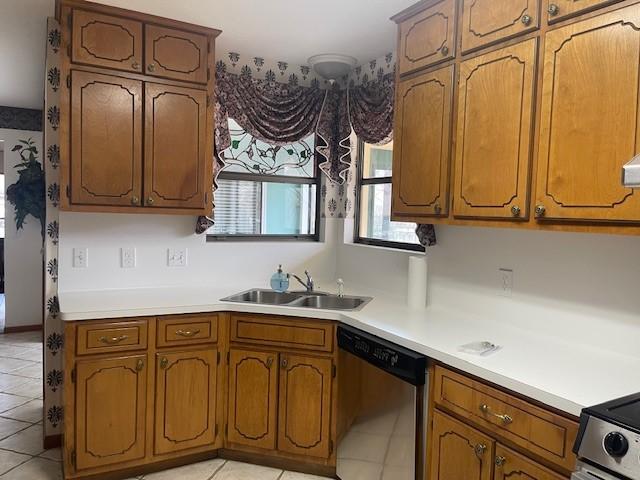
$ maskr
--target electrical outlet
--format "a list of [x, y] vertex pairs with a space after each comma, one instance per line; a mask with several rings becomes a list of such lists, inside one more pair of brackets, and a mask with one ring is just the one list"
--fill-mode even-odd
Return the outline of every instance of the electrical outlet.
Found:
[[170, 267], [183, 267], [187, 266], [187, 256], [188, 250], [185, 248], [169, 248], [167, 251], [167, 265]]
[[499, 271], [499, 295], [506, 297], [511, 297], [513, 292], [514, 273], [512, 269], [500, 268]]
[[73, 248], [73, 268], [88, 268], [88, 248]]
[[136, 268], [136, 249], [133, 247], [122, 247], [121, 250], [121, 268]]

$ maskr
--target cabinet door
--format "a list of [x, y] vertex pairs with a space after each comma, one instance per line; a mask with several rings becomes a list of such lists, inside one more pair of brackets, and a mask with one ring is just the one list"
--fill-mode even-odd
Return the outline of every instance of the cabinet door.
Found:
[[330, 424], [332, 377], [332, 359], [283, 354], [281, 354], [280, 369], [278, 450], [290, 453], [323, 458], [328, 458], [330, 454]]
[[70, 165], [71, 203], [76, 204], [111, 205], [116, 206], [138, 206], [142, 192], [142, 82], [119, 77], [73, 70], [71, 93], [71, 129], [70, 133], [71, 153]]
[[143, 458], [145, 454], [146, 408], [146, 391], [147, 379], [146, 354], [96, 360], [79, 360], [76, 365], [76, 465], [78, 470], [125, 462]]
[[455, 56], [455, 0], [442, 0], [399, 24], [399, 73], [404, 74], [443, 61], [451, 59]]
[[434, 411], [433, 421], [431, 471], [430, 480], [460, 480], [464, 479], [485, 480], [491, 480], [494, 444], [493, 440], [470, 427], [438, 411]]
[[[212, 163], [212, 156], [207, 139], [207, 93], [203, 90], [192, 89], [151, 83], [146, 83], [145, 88], [145, 190], [145, 207], [160, 207], [200, 209], [205, 208], [205, 177], [208, 170], [207, 163]], [[211, 186], [212, 178], [207, 182]]]
[[412, 79], [400, 82], [398, 90], [394, 138], [393, 192], [392, 211], [394, 216], [404, 216], [421, 217], [448, 215], [448, 188], [451, 140], [451, 123], [453, 67], [451, 66], [430, 73], [426, 73]]
[[523, 218], [528, 217], [529, 178], [533, 129], [533, 103], [536, 65], [536, 39], [531, 40], [465, 61], [460, 68], [454, 195], [454, 215], [460, 217]]
[[153, 25], [145, 25], [145, 34], [146, 74], [198, 83], [207, 83], [208, 69], [207, 59], [208, 55], [208, 41], [207, 36]]
[[231, 348], [230, 352], [229, 371], [228, 429], [227, 440], [231, 443], [272, 450], [276, 448], [278, 369], [278, 354], [236, 349]]
[[462, 51], [464, 52], [505, 39], [535, 30], [539, 25], [539, 0], [464, 0], [463, 7], [462, 36]]
[[213, 349], [179, 352], [157, 353], [156, 367], [155, 454], [161, 454], [207, 445], [214, 447], [217, 431], [216, 422], [217, 350]]
[[621, 186], [621, 167], [640, 151], [639, 93], [640, 73], [640, 10], [636, 4], [548, 32], [545, 41], [544, 68], [541, 105], [541, 124], [536, 194], [536, 217], [567, 220], [640, 221], [640, 192]]
[[494, 480], [565, 480], [565, 477], [558, 475], [544, 467], [499, 444], [496, 447], [496, 454]]
[[71, 62], [142, 73], [142, 23], [132, 20], [82, 10], [74, 9], [72, 15], [72, 45]]
[[608, 4], [614, 3], [621, 0], [545, 0], [544, 4], [547, 8], [548, 22], [551, 23], [557, 21], [604, 6]]

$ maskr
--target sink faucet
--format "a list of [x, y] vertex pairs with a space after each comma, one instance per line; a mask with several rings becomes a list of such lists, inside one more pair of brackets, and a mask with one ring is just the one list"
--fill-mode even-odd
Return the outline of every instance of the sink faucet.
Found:
[[305, 274], [307, 278], [306, 282], [302, 280], [299, 276], [295, 274], [291, 274], [291, 276], [297, 280], [300, 284], [304, 286], [307, 292], [313, 292], [314, 290], [314, 281], [307, 269], [306, 271], [305, 269]]

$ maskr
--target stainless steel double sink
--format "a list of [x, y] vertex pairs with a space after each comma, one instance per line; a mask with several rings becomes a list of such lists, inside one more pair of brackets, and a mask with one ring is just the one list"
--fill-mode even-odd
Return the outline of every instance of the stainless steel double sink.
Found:
[[225, 301], [239, 303], [258, 304], [321, 309], [352, 311], [356, 311], [361, 309], [372, 299], [371, 297], [349, 296], [341, 296], [320, 292], [287, 292], [281, 293], [265, 289], [253, 289], [221, 299]]

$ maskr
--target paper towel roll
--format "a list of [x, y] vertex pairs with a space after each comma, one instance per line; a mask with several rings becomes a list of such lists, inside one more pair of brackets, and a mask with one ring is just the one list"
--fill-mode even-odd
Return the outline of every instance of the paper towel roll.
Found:
[[421, 308], [426, 308], [427, 304], [428, 270], [428, 260], [426, 254], [422, 256], [412, 256], [409, 258], [408, 279], [408, 303], [409, 307], [418, 309]]

